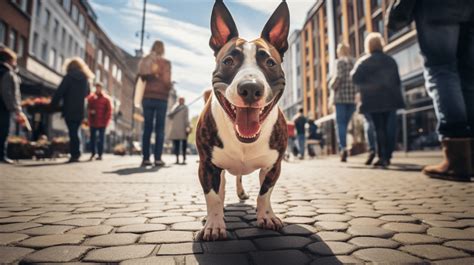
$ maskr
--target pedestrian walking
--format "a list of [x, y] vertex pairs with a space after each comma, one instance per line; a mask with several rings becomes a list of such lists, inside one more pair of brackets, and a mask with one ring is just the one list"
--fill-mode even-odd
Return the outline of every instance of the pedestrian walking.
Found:
[[316, 153], [315, 146], [320, 139], [320, 135], [318, 133], [318, 127], [313, 117], [310, 116], [308, 119], [308, 145], [307, 143], [308, 154], [311, 158], [316, 157]]
[[179, 160], [180, 150], [182, 154], [183, 158], [182, 164], [186, 164], [187, 138], [191, 131], [189, 119], [189, 112], [188, 108], [185, 104], [185, 100], [184, 97], [180, 97], [177, 102], [173, 107], [168, 115], [171, 120], [171, 127], [168, 138], [173, 141], [174, 153], [176, 156], [176, 164], [180, 164]]
[[453, 0], [449, 1], [435, 0], [422, 0], [416, 1], [402, 0], [397, 3], [391, 5], [388, 27], [393, 30], [399, 29], [415, 20], [419, 45], [424, 59], [424, 75], [426, 88], [433, 102], [438, 122], [437, 130], [441, 141], [444, 158], [442, 162], [436, 165], [426, 166], [422, 172], [430, 177], [450, 180], [469, 181], [474, 174], [474, 36], [474, 6], [471, 0]]
[[369, 151], [369, 155], [365, 163], [365, 165], [371, 165], [376, 156], [376, 141], [375, 128], [371, 115], [367, 113], [365, 113], [364, 115], [363, 113], [364, 119], [364, 127], [365, 139], [366, 139]]
[[353, 68], [355, 62], [350, 53], [350, 49], [348, 45], [344, 43], [340, 43], [337, 47], [337, 54], [338, 58], [336, 61], [336, 70], [334, 75], [330, 82], [330, 89], [333, 89], [335, 109], [337, 133], [338, 138], [341, 162], [346, 162], [348, 157], [347, 144], [347, 128], [349, 123], [356, 108], [355, 101], [356, 89], [350, 77], [350, 72]]
[[89, 94], [90, 89], [89, 84], [89, 80], [93, 78], [94, 75], [85, 62], [79, 57], [74, 57], [69, 59], [66, 65], [66, 74], [57, 89], [51, 101], [51, 107], [54, 108], [60, 104], [62, 100], [62, 115], [65, 120], [68, 129], [69, 139], [70, 156], [69, 163], [78, 162], [81, 155], [80, 146], [79, 129], [84, 118], [85, 99]]
[[3, 46], [0, 50], [0, 163], [12, 164], [13, 162], [9, 159], [7, 157], [5, 153], [5, 145], [8, 137], [10, 126], [10, 121], [11, 113], [15, 115], [18, 122], [26, 121], [26, 117], [23, 113], [21, 108], [20, 79], [17, 74], [17, 56], [13, 51]]
[[390, 164], [393, 152], [395, 148], [396, 134], [396, 110], [405, 107], [401, 86], [401, 82], [396, 61], [390, 56], [383, 52], [384, 42], [382, 34], [374, 32], [368, 34], [364, 43], [366, 55], [360, 58], [357, 62], [351, 74], [353, 81], [359, 89], [361, 102], [359, 109], [362, 114], [369, 114], [374, 124], [376, 133], [378, 161], [373, 165], [379, 167], [386, 167]]
[[[88, 104], [87, 108], [88, 114], [88, 118], [90, 130], [90, 144], [91, 156], [89, 160], [94, 160], [96, 153], [98, 156], [95, 160], [102, 160], [103, 148], [104, 148], [105, 132], [106, 128], [110, 121], [112, 114], [112, 107], [110, 98], [103, 89], [103, 84], [99, 82], [95, 84], [95, 92], [90, 94], [87, 99]], [[96, 138], [98, 133], [98, 139]]]
[[299, 155], [299, 159], [304, 159], [305, 151], [305, 147], [306, 137], [305, 133], [306, 129], [305, 127], [307, 122], [307, 118], [304, 116], [303, 112], [304, 112], [303, 108], [300, 108], [298, 112], [293, 118], [292, 120], [295, 126], [296, 132], [296, 139], [297, 139]]
[[171, 89], [171, 65], [169, 61], [164, 58], [164, 44], [160, 41], [155, 41], [152, 47], [150, 54], [143, 58], [139, 64], [139, 77], [145, 82], [145, 86], [142, 103], [144, 118], [144, 128], [142, 141], [143, 159], [141, 166], [148, 166], [152, 165], [150, 158], [150, 140], [152, 132], [155, 132], [154, 158], [154, 166], [164, 166], [165, 164], [161, 158], [163, 149], [165, 124], [169, 92]]
[[295, 158], [297, 156], [299, 152], [297, 146], [296, 148], [295, 140], [296, 142], [295, 123], [294, 125], [293, 121], [287, 121], [287, 128], [288, 136], [287, 151], [286, 160], [288, 161], [290, 157], [290, 153], [291, 155], [292, 153]]

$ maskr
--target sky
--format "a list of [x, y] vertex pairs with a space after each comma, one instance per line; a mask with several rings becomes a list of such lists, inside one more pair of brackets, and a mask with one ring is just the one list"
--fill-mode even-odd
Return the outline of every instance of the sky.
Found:
[[[172, 62], [172, 79], [177, 82], [175, 87], [179, 96], [185, 97], [188, 103], [199, 97], [205, 89], [211, 87], [211, 78], [215, 63], [212, 51], [209, 46], [210, 30], [210, 16], [214, 1], [210, 0], [148, 0], [146, 18], [144, 48], [145, 53], [149, 51], [153, 42], [158, 39], [165, 43], [165, 57]], [[132, 54], [140, 47], [140, 39], [138, 33], [141, 29], [143, 0], [88, 0], [97, 14], [99, 24], [115, 44]], [[282, 0], [228, 0], [224, 2], [230, 11], [237, 26], [240, 36], [248, 40], [252, 40], [259, 37], [262, 29], [268, 19]], [[308, 11], [316, 0], [287, 0], [290, 10], [291, 32], [302, 27]], [[191, 117], [199, 114], [203, 106], [203, 99], [189, 106]]]

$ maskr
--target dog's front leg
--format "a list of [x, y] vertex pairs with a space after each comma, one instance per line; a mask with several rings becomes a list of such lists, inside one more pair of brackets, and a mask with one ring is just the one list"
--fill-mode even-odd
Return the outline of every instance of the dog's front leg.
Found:
[[280, 174], [281, 168], [281, 160], [277, 161], [271, 169], [261, 169], [260, 174], [260, 182], [261, 186], [257, 200], [257, 226], [264, 228], [264, 229], [279, 230], [283, 227], [283, 223], [274, 213], [272, 209], [270, 199], [273, 188]]
[[221, 184], [223, 184], [221, 180], [224, 178], [222, 169], [217, 167], [209, 161], [201, 161], [199, 168], [199, 178], [204, 191], [207, 209], [207, 216], [205, 225], [203, 229], [200, 233], [201, 238], [206, 241], [222, 239], [225, 239], [227, 235], [224, 219], [224, 205], [223, 196], [221, 197], [219, 193], [222, 188]]

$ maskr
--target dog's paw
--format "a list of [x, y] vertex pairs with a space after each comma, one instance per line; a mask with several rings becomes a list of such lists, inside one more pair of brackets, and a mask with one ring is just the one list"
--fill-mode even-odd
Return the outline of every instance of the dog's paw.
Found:
[[241, 200], [246, 200], [250, 198], [248, 194], [244, 191], [243, 191], [239, 193], [238, 194], [238, 198]]
[[283, 223], [271, 210], [267, 210], [265, 211], [257, 212], [257, 226], [261, 228], [271, 230], [275, 230], [277, 231], [282, 229], [283, 227]]
[[225, 222], [223, 217], [219, 218], [220, 217], [214, 217], [212, 218], [208, 218], [204, 227], [199, 233], [198, 237], [200, 240], [209, 241], [214, 240], [212, 241], [225, 239], [227, 238], [227, 234]]

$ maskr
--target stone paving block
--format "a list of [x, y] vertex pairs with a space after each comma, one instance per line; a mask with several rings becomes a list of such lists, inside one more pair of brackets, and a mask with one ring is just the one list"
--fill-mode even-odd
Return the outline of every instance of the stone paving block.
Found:
[[474, 264], [474, 257], [469, 257], [467, 258], [451, 259], [445, 260], [441, 260], [433, 262], [434, 265], [470, 265]]
[[291, 249], [297, 249], [302, 248], [311, 243], [311, 240], [306, 237], [294, 236], [282, 236], [278, 237], [271, 237], [255, 239], [253, 241], [259, 249], [264, 250], [270, 250]]
[[84, 219], [80, 218], [82, 219], [72, 219], [56, 222], [54, 224], [66, 225], [79, 226], [92, 226], [101, 224], [103, 221], [103, 219]]
[[321, 231], [311, 237], [315, 238], [320, 241], [346, 241], [351, 238], [351, 235], [348, 234], [343, 232], [323, 231]]
[[32, 228], [20, 231], [18, 232], [21, 233], [31, 235], [43, 235], [62, 234], [66, 232], [66, 231], [70, 230], [75, 227], [74, 226], [56, 225], [44, 225], [44, 226]]
[[154, 232], [146, 233], [142, 235], [139, 241], [141, 243], [174, 243], [189, 242], [193, 241], [193, 234], [192, 232], [180, 231], [157, 231], [159, 232]]
[[0, 233], [0, 246], [2, 246], [18, 242], [27, 238], [28, 238], [28, 235], [16, 233]]
[[200, 222], [195, 221], [193, 222], [182, 222], [171, 225], [171, 230], [192, 231], [198, 231], [202, 229], [203, 228], [203, 224]]
[[355, 251], [353, 254], [355, 257], [365, 261], [383, 264], [415, 264], [422, 263], [421, 259], [406, 253], [396, 250], [384, 248], [368, 248]]
[[205, 253], [214, 253], [218, 254], [229, 253], [246, 253], [251, 251], [255, 251], [256, 249], [253, 243], [249, 240], [229, 240], [225, 241], [207, 242], [202, 242], [202, 246]]
[[440, 221], [454, 221], [457, 219], [453, 217], [448, 215], [438, 214], [413, 214], [412, 216], [421, 220], [425, 220]]
[[360, 218], [355, 218], [349, 221], [348, 223], [351, 225], [364, 225], [379, 226], [387, 222], [385, 221], [373, 218], [362, 217]]
[[127, 260], [120, 262], [120, 265], [174, 265], [178, 264], [175, 261], [174, 257], [170, 256], [154, 256], [156, 257], [151, 257], [135, 259]]
[[398, 233], [394, 235], [392, 239], [397, 241], [403, 244], [411, 245], [412, 244], [418, 244], [437, 243], [441, 243], [442, 241], [441, 239], [427, 235], [423, 234], [407, 233]]
[[302, 236], [309, 235], [313, 234], [317, 232], [317, 230], [314, 226], [302, 224], [290, 224], [292, 225], [288, 225], [284, 226], [282, 230], [281, 229], [282, 234], [289, 235], [298, 235]]
[[0, 246], [0, 263], [5, 264], [14, 264], [14, 262], [18, 261], [23, 257], [28, 254], [34, 251], [33, 249], [18, 247]]
[[427, 230], [428, 226], [408, 223], [387, 223], [382, 226], [382, 228], [402, 233], [423, 233]]
[[343, 222], [348, 221], [352, 219], [352, 217], [348, 215], [338, 214], [321, 214], [314, 217], [314, 219], [318, 221], [324, 221], [339, 222]]
[[427, 230], [427, 234], [437, 237], [446, 239], [457, 240], [474, 240], [474, 231], [468, 231], [459, 229], [447, 228], [430, 228]]
[[246, 255], [242, 254], [199, 254], [195, 255], [187, 255], [185, 258], [185, 265], [197, 265], [201, 264], [210, 265], [249, 265], [249, 263]]
[[395, 234], [393, 231], [374, 226], [364, 226], [358, 225], [360, 226], [351, 226], [346, 232], [354, 236], [370, 236], [377, 237], [388, 238]]
[[147, 220], [147, 218], [143, 217], [125, 217], [121, 218], [110, 218], [104, 221], [105, 226], [106, 225], [117, 226], [122, 226], [136, 224], [144, 224]]
[[141, 258], [149, 256], [152, 253], [156, 246], [154, 245], [130, 245], [128, 246], [119, 246], [103, 248], [89, 251], [85, 257], [84, 257], [83, 261], [100, 262], [119, 262], [124, 260]]
[[172, 224], [182, 222], [188, 222], [195, 221], [195, 219], [194, 217], [186, 216], [170, 216], [168, 217], [164, 217], [154, 218], [150, 220], [150, 223], [170, 224]]
[[342, 256], [337, 256], [319, 257], [314, 259], [310, 264], [311, 265], [323, 265], [321, 264], [328, 265], [332, 265], [351, 264], [364, 264], [364, 262], [351, 256], [347, 256], [341, 255]]
[[35, 219], [35, 223], [44, 224], [51, 224], [62, 221], [73, 219], [76, 218], [73, 216], [69, 214], [71, 213], [68, 213], [68, 215], [50, 216], [38, 217], [40, 218]]
[[20, 246], [36, 248], [41, 248], [59, 245], [67, 245], [80, 244], [84, 239], [85, 235], [69, 234], [61, 234], [59, 235], [48, 235], [31, 237], [19, 243]]
[[128, 233], [117, 233], [119, 234], [113, 233], [115, 234], [110, 234], [97, 236], [90, 238], [89, 238], [83, 242], [83, 245], [90, 246], [112, 246], [129, 245], [134, 243], [138, 241], [139, 235]]
[[372, 237], [356, 237], [348, 241], [348, 243], [350, 243], [361, 248], [392, 248], [394, 249], [396, 248], [401, 244], [392, 240], [380, 238]]
[[348, 212], [345, 214], [355, 217], [367, 217], [376, 218], [381, 216], [383, 214], [373, 211], [359, 211], [355, 212], [355, 211], [353, 212]]
[[36, 218], [39, 218], [36, 216], [13, 216], [15, 217], [1, 218], [0, 220], [0, 224], [17, 223], [28, 222]]
[[116, 232], [119, 233], [143, 233], [157, 231], [161, 231], [166, 230], [166, 225], [160, 224], [131, 224], [133, 225], [129, 225], [123, 226], [118, 228]]
[[415, 217], [407, 215], [385, 215], [380, 217], [379, 218], [379, 219], [384, 221], [391, 222], [405, 222], [414, 223], [419, 222], [419, 219]]
[[319, 242], [313, 243], [307, 246], [308, 250], [315, 254], [324, 256], [345, 255], [352, 253], [353, 251], [357, 249], [357, 247], [351, 244], [350, 244], [343, 242], [331, 241], [333, 242]]
[[244, 229], [239, 229], [235, 231], [235, 233], [238, 238], [245, 239], [249, 239], [263, 237], [274, 236], [278, 236], [281, 234], [275, 231], [257, 228], [246, 228]]
[[455, 228], [464, 228], [469, 227], [469, 224], [464, 223], [459, 221], [448, 221], [430, 220], [424, 220], [423, 223], [427, 224], [433, 227]]
[[11, 224], [8, 224], [0, 225], [0, 232], [5, 233], [15, 232], [27, 229], [41, 226], [41, 224], [33, 223], [15, 223]]
[[346, 212], [344, 209], [332, 208], [333, 209], [329, 208], [321, 208], [316, 210], [316, 212], [319, 214], [342, 214]]
[[465, 257], [470, 255], [455, 249], [443, 246], [436, 245], [430, 244], [420, 245], [404, 246], [400, 247], [400, 250], [411, 253], [411, 254], [422, 257], [427, 259], [434, 260], [453, 258]]
[[302, 252], [298, 250], [281, 250], [279, 251], [266, 251], [254, 252], [250, 253], [252, 261], [255, 265], [289, 265], [287, 264], [296, 265], [302, 265], [307, 264], [310, 260], [310, 258]]
[[81, 257], [88, 251], [92, 248], [91, 247], [79, 246], [53, 246], [55, 247], [50, 247], [37, 251], [26, 256], [22, 261], [27, 263], [50, 262], [69, 262], [77, 259]]
[[290, 217], [313, 217], [317, 215], [314, 211], [292, 211], [294, 210], [287, 212], [286, 211], [285, 215], [287, 218]]
[[287, 224], [311, 224], [315, 222], [315, 218], [305, 217], [287, 217], [289, 218], [284, 218], [282, 221]]
[[249, 228], [250, 226], [249, 224], [242, 222], [229, 222], [231, 223], [226, 223], [226, 229], [229, 230], [234, 230], [246, 228]]
[[107, 234], [112, 231], [113, 227], [108, 225], [98, 225], [96, 226], [88, 226], [75, 228], [68, 231], [67, 230], [67, 234], [80, 234], [88, 236], [95, 236]]
[[340, 231], [345, 230], [349, 227], [348, 223], [342, 222], [321, 221], [319, 221], [314, 224], [314, 226], [319, 230], [328, 230], [332, 231], [332, 230], [336, 231]]
[[203, 252], [202, 248], [201, 243], [197, 242], [193, 242], [191, 243], [178, 243], [166, 244], [162, 244], [158, 251], [158, 255], [176, 255], [195, 254], [199, 254]]
[[453, 241], [449, 241], [444, 243], [445, 246], [451, 247], [465, 251], [470, 253], [474, 253], [474, 241], [460, 240], [457, 240]]

